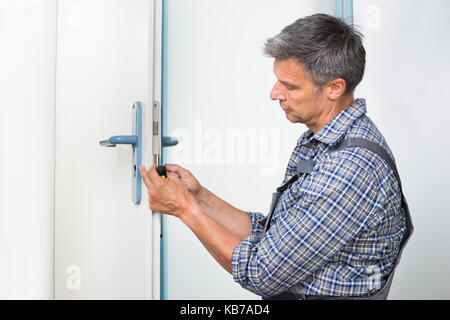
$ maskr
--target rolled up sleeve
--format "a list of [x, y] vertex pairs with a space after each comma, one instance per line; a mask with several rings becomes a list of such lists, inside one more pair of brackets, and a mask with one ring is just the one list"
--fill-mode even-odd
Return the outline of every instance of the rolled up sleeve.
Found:
[[252, 226], [252, 236], [257, 237], [255, 238], [259, 239], [263, 237], [263, 227], [260, 223], [261, 220], [264, 219], [264, 215], [262, 213], [256, 212], [248, 212], [248, 214], [251, 220]]
[[232, 257], [232, 274], [235, 281], [241, 284], [245, 279], [247, 272], [247, 265], [251, 255], [252, 255], [252, 250], [258, 242], [260, 242], [264, 235], [263, 232], [263, 226], [258, 222], [265, 218], [262, 213], [256, 212], [248, 212], [252, 225], [252, 234], [236, 246], [233, 252]]

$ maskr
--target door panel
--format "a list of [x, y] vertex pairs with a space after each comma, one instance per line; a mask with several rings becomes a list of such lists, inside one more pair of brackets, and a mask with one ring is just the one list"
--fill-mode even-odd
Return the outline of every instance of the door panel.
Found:
[[151, 298], [152, 255], [151, 234], [152, 221], [144, 187], [140, 206], [133, 204], [131, 195], [132, 149], [130, 145], [118, 145], [114, 148], [101, 147], [98, 142], [113, 135], [132, 135], [132, 104], [140, 100], [143, 104], [144, 143], [143, 164], [148, 164], [151, 158], [146, 155], [151, 146], [146, 124], [151, 120], [152, 82], [152, 72], [153, 2], [145, 0], [71, 0], [58, 2], [56, 113], [55, 226], [55, 298], [60, 299], [138, 299]]

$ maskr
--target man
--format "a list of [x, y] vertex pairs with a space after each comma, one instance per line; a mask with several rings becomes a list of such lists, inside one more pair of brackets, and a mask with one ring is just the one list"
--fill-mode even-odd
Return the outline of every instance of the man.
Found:
[[[148, 190], [151, 210], [178, 216], [196, 235], [211, 254], [233, 277], [243, 287], [265, 298], [303, 299], [310, 297], [372, 297], [380, 291], [385, 299], [391, 279], [403, 237], [407, 230], [401, 187], [393, 164], [388, 161], [392, 155], [384, 138], [366, 114], [365, 100], [352, 98], [354, 90], [363, 77], [365, 65], [365, 52], [360, 34], [342, 21], [324, 14], [317, 14], [300, 19], [283, 29], [281, 33], [265, 43], [265, 53], [275, 59], [273, 69], [277, 80], [270, 94], [271, 100], [278, 100], [289, 122], [306, 124], [308, 130], [300, 137], [288, 164], [283, 184], [269, 214], [265, 219], [261, 213], [245, 212], [234, 207], [202, 187], [189, 171], [177, 165], [167, 164], [168, 180], [161, 178], [153, 166], [147, 171], [141, 166], [141, 173]], [[338, 148], [350, 138], [364, 139], [386, 151], [383, 157], [364, 146]]]

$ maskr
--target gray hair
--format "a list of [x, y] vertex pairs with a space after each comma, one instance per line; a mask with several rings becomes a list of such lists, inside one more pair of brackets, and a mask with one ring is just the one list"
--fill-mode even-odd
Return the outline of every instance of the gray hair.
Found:
[[281, 60], [292, 58], [303, 64], [305, 69], [306, 75], [316, 86], [320, 92], [322, 85], [334, 79], [341, 78], [346, 81], [346, 93], [351, 93], [363, 78], [365, 66], [365, 51], [362, 41], [363, 35], [353, 27], [348, 25], [342, 20], [326, 14], [316, 14], [299, 19], [285, 28], [275, 37], [267, 39], [264, 48], [264, 53], [268, 56]]

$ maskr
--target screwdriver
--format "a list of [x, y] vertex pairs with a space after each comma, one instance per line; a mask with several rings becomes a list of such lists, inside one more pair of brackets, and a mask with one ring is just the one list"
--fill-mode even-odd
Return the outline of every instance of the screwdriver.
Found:
[[[159, 175], [165, 179], [166, 179], [167, 174], [165, 165], [160, 165], [156, 167], [156, 170]], [[160, 238], [162, 238], [163, 222], [162, 218], [161, 217], [160, 232]]]
[[167, 176], [166, 168], [165, 165], [160, 165], [156, 167], [156, 170], [159, 175], [160, 176], [162, 176], [165, 180]]

